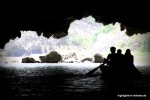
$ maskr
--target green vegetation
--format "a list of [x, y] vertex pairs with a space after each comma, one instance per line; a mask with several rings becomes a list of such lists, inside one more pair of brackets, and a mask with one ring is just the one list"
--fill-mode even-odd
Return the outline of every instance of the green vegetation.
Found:
[[4, 57], [8, 54], [7, 53], [5, 50], [1, 49], [0, 50], [0, 56]]
[[120, 23], [116, 22], [115, 24], [104, 25], [101, 23], [95, 22], [95, 19], [91, 16], [78, 20], [77, 20], [71, 23], [69, 28], [68, 30], [68, 34], [66, 37], [59, 39], [53, 39], [55, 38], [51, 37], [48, 39], [44, 37], [42, 36], [44, 35], [38, 36], [36, 32], [30, 31], [21, 31], [21, 37], [14, 40], [10, 40], [9, 43], [6, 44], [4, 49], [8, 52], [1, 51], [1, 56], [6, 56], [4, 55], [11, 56], [20, 56], [34, 54], [48, 53], [53, 50], [59, 51], [62, 52], [75, 51], [83, 54], [84, 55], [99, 53], [103, 55], [104, 52], [104, 55], [108, 54], [109, 50], [111, 46], [115, 46], [118, 49], [122, 49], [123, 53], [126, 49], [131, 49], [131, 51], [138, 52], [150, 52], [150, 45], [149, 47], [150, 41], [150, 31], [146, 34], [137, 34], [130, 36], [130, 37], [125, 34], [126, 30], [121, 31], [120, 28]]
[[[150, 52], [150, 45], [149, 47], [150, 41], [150, 33], [144, 34], [136, 34], [130, 37], [125, 34], [125, 32], [121, 31], [120, 28], [120, 24], [116, 23], [118, 24], [112, 25], [114, 24], [105, 25], [107, 26], [102, 25], [99, 27], [99, 31], [94, 33], [90, 34], [87, 32], [86, 34], [81, 33], [77, 33], [73, 35], [68, 36], [69, 39], [68, 43], [70, 46], [74, 45], [84, 49], [87, 50], [92, 49], [95, 44], [96, 43], [100, 44], [104, 44], [104, 46], [108, 46], [103, 48], [108, 49], [109, 49], [110, 46], [115, 46], [117, 48], [121, 48], [119, 49], [126, 50], [128, 48], [132, 50], [132, 51], [149, 52]], [[101, 50], [102, 46], [100, 49]], [[70, 32], [69, 34], [71, 34]], [[86, 29], [85, 30], [86, 32]]]
[[[122, 53], [124, 54], [125, 50], [129, 48], [132, 52], [135, 57], [135, 62], [141, 62], [139, 61], [146, 62], [144, 61], [148, 62], [148, 56], [150, 56], [150, 45], [149, 47], [150, 41], [150, 32], [149, 32], [145, 34], [136, 34], [130, 37], [125, 34], [126, 33], [119, 30], [120, 26], [118, 25], [109, 24], [109, 25], [99, 27], [99, 31], [95, 33], [91, 34], [84, 34], [78, 33], [73, 36], [70, 35], [68, 41], [69, 39], [68, 43], [70, 46], [70, 50], [71, 48], [71, 47], [76, 46], [76, 52], [78, 51], [85, 50], [89, 51], [93, 49], [93, 51], [96, 49], [92, 47], [97, 43], [97, 48], [98, 48], [103, 44], [105, 44], [101, 47], [106, 49], [103, 51], [99, 51], [102, 49], [100, 48], [98, 52], [104, 56], [104, 57], [108, 57], [107, 56], [109, 52], [109, 46], [105, 48], [105, 46], [109, 45], [109, 43], [114, 46], [118, 49], [122, 49]], [[97, 42], [100, 40], [105, 40], [103, 41]], [[95, 54], [97, 52], [96, 50]], [[114, 43], [112, 42], [115, 41]], [[71, 34], [70, 32], [69, 34]]]
[[114, 30], [115, 30], [115, 26], [112, 24], [108, 24], [110, 25], [103, 26], [101, 27], [99, 32], [102, 33], [108, 33]]

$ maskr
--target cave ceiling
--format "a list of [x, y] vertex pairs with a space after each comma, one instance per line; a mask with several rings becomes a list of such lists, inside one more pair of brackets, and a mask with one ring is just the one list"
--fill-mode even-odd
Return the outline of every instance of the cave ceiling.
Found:
[[31, 30], [36, 31], [40, 35], [42, 32], [44, 36], [49, 37], [54, 34], [55, 39], [56, 38], [60, 38], [67, 35], [67, 31], [71, 22], [78, 19], [91, 15], [95, 18], [97, 22], [100, 22], [107, 25], [107, 24], [111, 23], [120, 22], [121, 24], [122, 30], [126, 28], [127, 30], [127, 34], [130, 35], [140, 32], [140, 33], [149, 32], [150, 32], [150, 27], [149, 23], [150, 23], [149, 9], [147, 7], [133, 6], [124, 5], [126, 6], [118, 5], [119, 4], [108, 6], [109, 5], [99, 4], [87, 4], [89, 5], [83, 4], [74, 4], [72, 3], [63, 5], [65, 4], [58, 5], [57, 3], [53, 4], [50, 3], [45, 5], [43, 4], [35, 5], [37, 4], [26, 4], [22, 3], [24, 4], [17, 4], [9, 6], [6, 6], [1, 9], [2, 10], [1, 15], [1, 27], [2, 25], [1, 32], [1, 48], [3, 48], [4, 44], [9, 41], [10, 38], [15, 38], [16, 36], [20, 36], [20, 30]]

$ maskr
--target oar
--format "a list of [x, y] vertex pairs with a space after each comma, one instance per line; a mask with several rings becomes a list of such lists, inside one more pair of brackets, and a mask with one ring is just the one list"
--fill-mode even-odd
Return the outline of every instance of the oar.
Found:
[[93, 69], [84, 75], [90, 75], [95, 72], [98, 68], [101, 68], [99, 67], [105, 65], [103, 64], [102, 64], [97, 67]]

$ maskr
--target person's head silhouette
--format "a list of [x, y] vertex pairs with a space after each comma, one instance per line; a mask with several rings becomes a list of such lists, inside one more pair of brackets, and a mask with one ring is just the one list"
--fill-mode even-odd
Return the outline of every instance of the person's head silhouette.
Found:
[[131, 53], [130, 49], [127, 49], [125, 53], [125, 55], [131, 55]]
[[120, 49], [118, 49], [117, 52], [117, 54], [122, 54], [122, 50]]
[[115, 54], [116, 50], [116, 48], [115, 47], [111, 47], [110, 50], [112, 54]]

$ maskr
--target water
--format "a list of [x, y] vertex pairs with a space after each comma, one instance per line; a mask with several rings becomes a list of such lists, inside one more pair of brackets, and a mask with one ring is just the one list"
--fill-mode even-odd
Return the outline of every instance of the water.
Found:
[[[133, 98], [143, 99], [147, 99], [150, 95], [149, 96], [150, 90], [150, 70], [149, 66], [137, 67], [144, 75], [140, 78], [132, 81], [116, 82], [109, 81], [105, 81], [101, 79], [101, 74], [100, 70], [99, 70], [91, 76], [85, 76], [86, 73], [92, 69], [98, 66], [100, 64], [1, 64], [0, 71], [0, 83], [1, 81], [0, 90], [0, 96], [1, 100], [25, 100], [29, 99], [36, 100], [54, 100], [58, 99], [75, 100], [86, 100], [84, 99], [92, 100], [113, 99], [124, 98], [119, 96], [123, 95], [123, 94], [127, 96], [130, 95], [130, 98], [135, 99]], [[141, 95], [141, 97], [134, 97], [132, 96], [137, 96], [135, 95]]]

